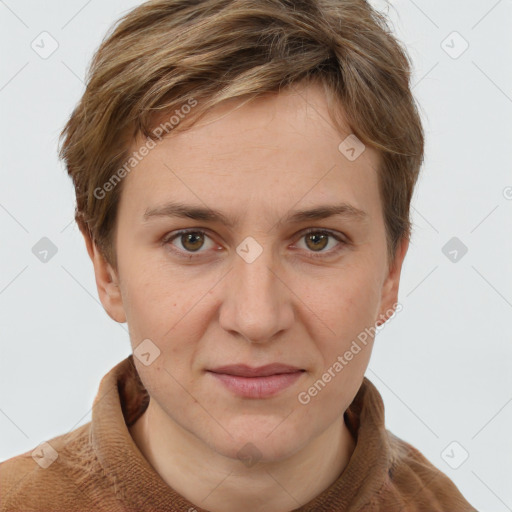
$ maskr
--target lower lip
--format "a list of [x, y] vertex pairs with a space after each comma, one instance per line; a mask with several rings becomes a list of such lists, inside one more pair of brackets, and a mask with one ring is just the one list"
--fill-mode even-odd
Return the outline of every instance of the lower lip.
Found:
[[304, 372], [298, 370], [298, 372], [279, 374], [261, 377], [245, 377], [209, 372], [227, 388], [237, 395], [247, 398], [264, 398], [273, 396], [292, 385], [301, 377]]

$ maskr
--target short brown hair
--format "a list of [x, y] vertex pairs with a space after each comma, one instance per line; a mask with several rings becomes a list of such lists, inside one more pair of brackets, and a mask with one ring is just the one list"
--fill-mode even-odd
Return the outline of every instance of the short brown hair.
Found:
[[105, 197], [98, 199], [96, 191], [113, 178], [130, 156], [128, 152], [138, 133], [152, 140], [161, 137], [150, 129], [163, 113], [175, 111], [195, 98], [194, 114], [175, 128], [182, 129], [224, 100], [241, 97], [253, 98], [305, 80], [317, 80], [324, 86], [335, 123], [336, 104], [342, 106], [345, 119], [353, 133], [365, 144], [378, 150], [380, 157], [378, 175], [388, 246], [388, 260], [392, 263], [399, 241], [411, 235], [410, 202], [423, 159], [424, 132], [410, 87], [410, 65], [407, 52], [393, 36], [383, 15], [363, 0], [153, 0], [138, 6], [112, 26], [93, 58], [88, 72], [86, 89], [61, 134], [59, 156], [64, 160], [77, 192], [75, 218], [82, 232], [87, 233], [115, 268], [117, 263], [113, 238], [122, 182], [111, 187]]

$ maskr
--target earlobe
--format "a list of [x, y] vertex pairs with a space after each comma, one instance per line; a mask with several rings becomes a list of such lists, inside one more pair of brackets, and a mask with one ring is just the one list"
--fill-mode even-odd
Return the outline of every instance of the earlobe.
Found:
[[398, 294], [402, 265], [409, 246], [409, 238], [404, 238], [399, 244], [397, 248], [393, 264], [390, 268], [387, 276], [382, 288], [381, 303], [379, 314], [375, 321], [375, 325], [378, 326], [382, 325], [394, 314], [398, 300]]
[[90, 234], [82, 232], [86, 245], [89, 256], [93, 264], [96, 284], [100, 300], [107, 314], [115, 321], [119, 323], [126, 323], [126, 317], [123, 306], [121, 290], [119, 286], [119, 281], [117, 273], [107, 261], [101, 251], [92, 240]]

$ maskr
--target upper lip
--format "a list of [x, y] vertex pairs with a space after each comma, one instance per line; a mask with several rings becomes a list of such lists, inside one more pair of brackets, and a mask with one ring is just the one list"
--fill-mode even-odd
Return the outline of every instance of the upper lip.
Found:
[[246, 377], [260, 377], [288, 373], [292, 373], [305, 370], [296, 367], [279, 363], [274, 363], [259, 367], [252, 367], [244, 364], [228, 365], [219, 367], [209, 370], [210, 372]]

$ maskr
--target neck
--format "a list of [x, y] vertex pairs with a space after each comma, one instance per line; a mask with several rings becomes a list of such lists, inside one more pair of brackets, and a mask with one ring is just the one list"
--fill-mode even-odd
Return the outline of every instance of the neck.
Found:
[[151, 400], [145, 412], [129, 430], [140, 451], [166, 483], [188, 501], [212, 512], [233, 512], [243, 510], [253, 512], [283, 512], [295, 510], [313, 499], [335, 482], [345, 468], [355, 447], [355, 442], [341, 415], [329, 427], [306, 446], [284, 459], [278, 461], [260, 462], [247, 468], [241, 462], [221, 455], [189, 432], [183, 429], [170, 418]]

